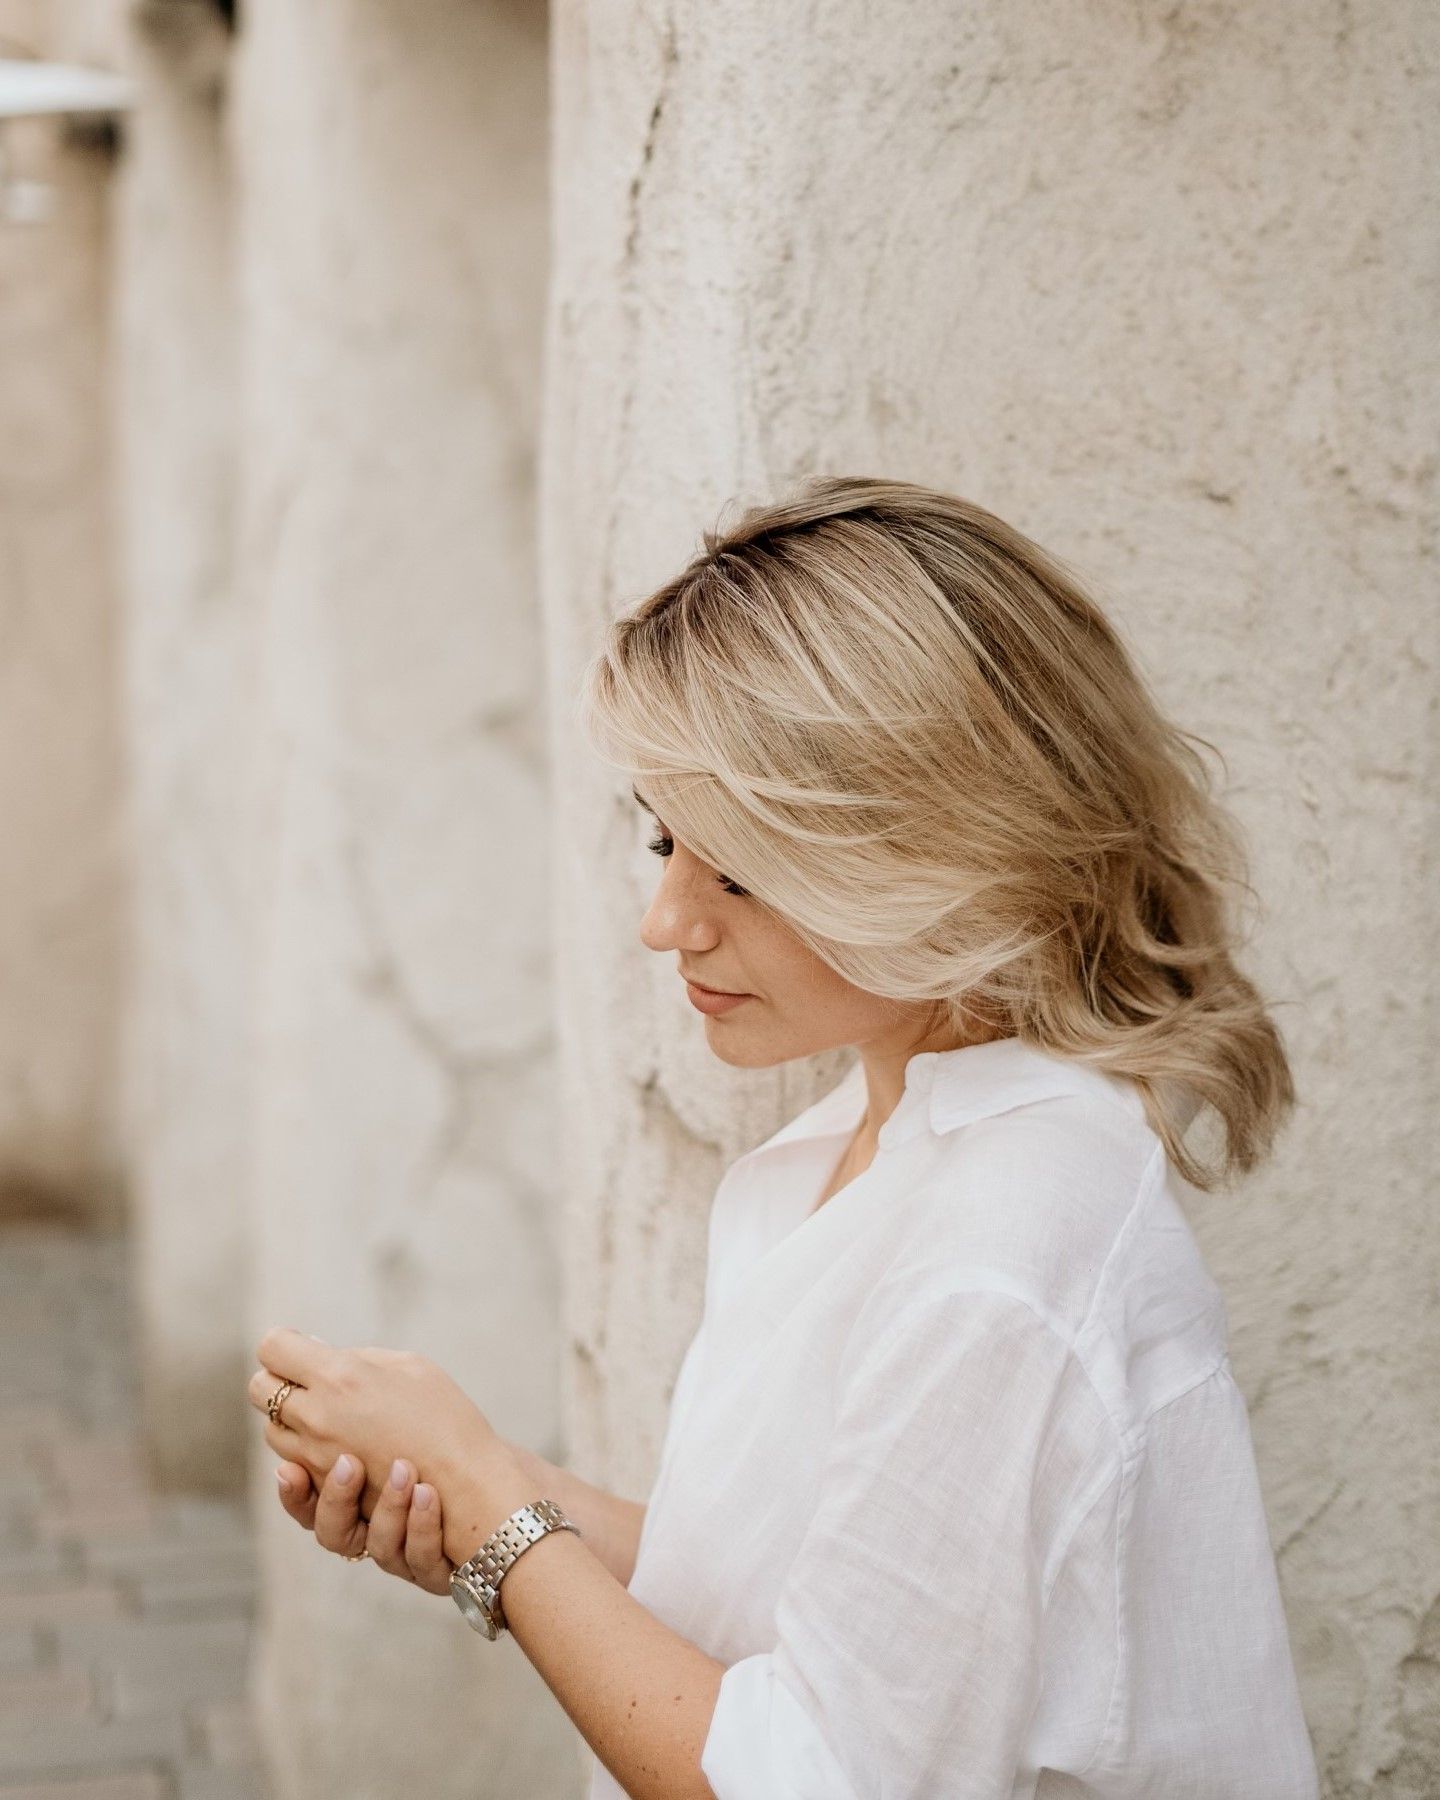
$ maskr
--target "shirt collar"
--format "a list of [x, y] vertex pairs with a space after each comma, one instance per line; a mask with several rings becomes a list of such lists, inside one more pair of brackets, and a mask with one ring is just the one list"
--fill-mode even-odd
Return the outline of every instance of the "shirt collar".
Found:
[[[904, 1093], [876, 1137], [881, 1149], [904, 1143], [927, 1129], [938, 1135], [1041, 1099], [1078, 1094], [1118, 1104], [1142, 1120], [1145, 1112], [1138, 1088], [1130, 1080], [1021, 1041], [1014, 1036], [933, 1052], [918, 1052], [906, 1062]], [[838, 1083], [746, 1156], [754, 1156], [786, 1144], [852, 1133], [863, 1115], [867, 1099], [863, 1065], [858, 1058]]]
[[1067, 1096], [1081, 1096], [1116, 1104], [1143, 1120], [1145, 1113], [1139, 1090], [1131, 1080], [1010, 1036], [942, 1051], [917, 1053], [906, 1065], [904, 1094], [877, 1136], [882, 1149], [908, 1140], [928, 1127], [936, 1136], [1039, 1100]]

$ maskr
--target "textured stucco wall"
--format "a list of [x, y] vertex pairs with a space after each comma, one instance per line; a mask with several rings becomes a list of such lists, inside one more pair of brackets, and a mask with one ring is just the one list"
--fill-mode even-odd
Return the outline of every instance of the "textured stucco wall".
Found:
[[1238, 1193], [1209, 1199], [1193, 1220], [1229, 1301], [1234, 1363], [1247, 1396], [1308, 1713], [1330, 1796], [1433, 1794], [1440, 1777], [1434, 1706], [1440, 1540], [1434, 1407], [1436, 1250], [1428, 1197], [1437, 1095], [1434, 930], [1433, 404], [1435, 22], [1417, 5], [1146, 9], [938, 8], [919, 0], [813, 10], [685, 2], [659, 15], [561, 2], [554, 16], [555, 242], [543, 498], [544, 597], [554, 667], [564, 1100], [575, 1129], [564, 1236], [569, 1292], [566, 1383], [578, 1468], [636, 1494], [648, 1485], [676, 1360], [698, 1316], [706, 1209], [723, 1162], [792, 1112], [834, 1072], [740, 1076], [710, 1061], [669, 966], [634, 933], [651, 881], [622, 783], [588, 757], [569, 724], [572, 685], [602, 618], [674, 569], [723, 500], [764, 494], [808, 471], [890, 473], [954, 489], [994, 508], [1076, 565], [1110, 607], [1173, 715], [1221, 746], [1255, 862], [1248, 968], [1278, 1005], [1304, 1104], [1273, 1165]]
[[234, 1398], [253, 1363], [244, 1336], [243, 1283], [250, 1249], [244, 1226], [247, 1185], [247, 888], [254, 855], [244, 814], [253, 726], [253, 634], [232, 568], [236, 476], [232, 211], [225, 81], [230, 38], [214, 9], [195, 0], [128, 9], [123, 64], [137, 91], [117, 178], [114, 270], [123, 553], [122, 684], [130, 782], [127, 827], [133, 895], [123, 1086], [148, 1445], [155, 1474], [168, 1486], [219, 1490], [240, 1484], [249, 1424]]
[[[237, 52], [234, 94], [242, 344], [240, 565], [259, 618], [261, 774], [257, 809], [254, 1330], [285, 1321], [333, 1340], [420, 1349], [457, 1374], [502, 1433], [557, 1455], [557, 1293], [543, 730], [534, 561], [534, 452], [544, 267], [545, 34], [543, 8], [370, 0], [249, 0]], [[256, 1458], [265, 1599], [258, 1691], [279, 1800], [313, 1794], [467, 1800], [574, 1792], [574, 1729], [514, 1641], [483, 1645], [449, 1604], [317, 1552], [276, 1507], [268, 1455]]]
[[[124, 888], [118, 812], [122, 788], [115, 686], [106, 309], [111, 151], [104, 142], [71, 134], [54, 120], [14, 121], [4, 135], [11, 177], [48, 188], [48, 216], [27, 223], [0, 212], [0, 844], [0, 1213], [56, 1205], [82, 1218], [114, 1219], [122, 1202], [114, 1091]], [[11, 50], [56, 55], [68, 38], [53, 9], [0, 3], [0, 37]]]

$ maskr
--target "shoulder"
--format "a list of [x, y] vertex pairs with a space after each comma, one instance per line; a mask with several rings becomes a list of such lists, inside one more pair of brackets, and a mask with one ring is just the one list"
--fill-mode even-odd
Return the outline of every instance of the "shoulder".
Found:
[[1005, 1091], [984, 1108], [977, 1091], [936, 1086], [929, 1103], [929, 1137], [882, 1286], [913, 1298], [953, 1291], [1007, 1298], [1028, 1310], [1076, 1353], [1117, 1412], [1148, 1411], [1165, 1385], [1196, 1378], [1224, 1357], [1227, 1334], [1223, 1302], [1185, 1217], [1182, 1201], [1194, 1195], [1173, 1169], [1134, 1084], [1033, 1051], [1016, 1061]]
[[989, 1273], [1052, 1316], [1072, 1335], [1080, 1329], [1094, 1298], [1102, 1270], [1134, 1214], [1166, 1179], [1170, 1166], [1133, 1085], [1029, 1051], [1001, 1090], [983, 1096], [975, 1085], [942, 1087], [949, 1070], [941, 1068], [929, 1107], [929, 1133], [916, 1148], [918, 1165], [895, 1272], [934, 1270], [937, 1276]]

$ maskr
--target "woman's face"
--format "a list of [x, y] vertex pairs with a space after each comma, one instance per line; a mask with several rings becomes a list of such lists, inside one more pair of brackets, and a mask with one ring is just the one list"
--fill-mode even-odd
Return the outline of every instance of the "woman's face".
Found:
[[651, 815], [652, 847], [663, 860], [659, 884], [639, 927], [641, 940], [651, 950], [675, 953], [677, 973], [703, 986], [746, 997], [719, 1010], [706, 1010], [704, 994], [686, 995], [702, 1014], [709, 1046], [721, 1060], [739, 1067], [763, 1067], [845, 1046], [903, 1055], [914, 1047], [930, 1009], [890, 1000], [856, 988], [814, 954], [777, 915], [671, 837], [662, 821]]

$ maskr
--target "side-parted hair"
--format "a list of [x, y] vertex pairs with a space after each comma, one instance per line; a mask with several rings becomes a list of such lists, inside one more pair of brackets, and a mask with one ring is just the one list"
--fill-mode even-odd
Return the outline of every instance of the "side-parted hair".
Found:
[[[780, 917], [828, 966], [868, 993], [935, 1004], [935, 1020], [967, 1039], [983, 1019], [1032, 1045], [1134, 1079], [1173, 1166], [1194, 1186], [1213, 1190], [1266, 1158], [1296, 1096], [1283, 1042], [1257, 989], [1235, 965], [1238, 930], [1229, 902], [1250, 889], [1243, 841], [1196, 747], [1213, 744], [1166, 721], [1113, 627], [1065, 566], [1001, 519], [969, 501], [898, 480], [815, 478], [778, 503], [750, 508], [731, 526], [702, 532], [703, 550], [673, 579], [613, 620], [581, 683], [580, 718], [600, 755], [637, 777], [669, 834]], [[1201, 1161], [1183, 1141], [1191, 1117], [1207, 1104], [1223, 1128], [1218, 1153]]]

